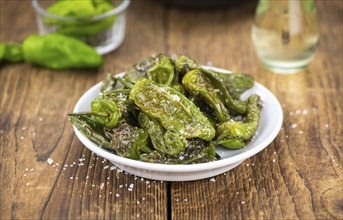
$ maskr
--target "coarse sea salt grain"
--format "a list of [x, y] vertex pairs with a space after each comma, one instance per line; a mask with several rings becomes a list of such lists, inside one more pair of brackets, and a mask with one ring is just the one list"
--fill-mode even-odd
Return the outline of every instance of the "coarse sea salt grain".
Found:
[[211, 182], [215, 182], [216, 181], [215, 178], [211, 178], [210, 181]]
[[291, 125], [291, 129], [292, 127], [293, 129], [297, 127], [297, 125], [298, 124], [294, 123]]
[[111, 166], [110, 169], [111, 171], [117, 168], [115, 166]]
[[50, 166], [54, 161], [53, 159], [49, 158], [48, 157], [47, 162]]

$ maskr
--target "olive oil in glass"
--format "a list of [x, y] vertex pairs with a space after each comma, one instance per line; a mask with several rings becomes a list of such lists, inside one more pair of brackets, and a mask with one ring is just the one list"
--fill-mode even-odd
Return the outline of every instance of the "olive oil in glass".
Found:
[[258, 56], [263, 65], [268, 69], [276, 73], [295, 73], [305, 69], [312, 60], [318, 43], [319, 37], [316, 14], [316, 8], [313, 0], [260, 0], [256, 10], [254, 22], [252, 29], [252, 39]]

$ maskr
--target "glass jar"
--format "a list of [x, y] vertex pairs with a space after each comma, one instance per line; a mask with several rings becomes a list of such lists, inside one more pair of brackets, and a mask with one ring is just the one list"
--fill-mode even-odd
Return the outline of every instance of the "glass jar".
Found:
[[319, 36], [316, 14], [316, 8], [313, 0], [260, 0], [256, 10], [254, 22], [252, 29], [252, 39], [258, 56], [262, 64], [268, 69], [276, 73], [296, 73], [306, 68], [313, 58], [318, 44]]
[[[130, 3], [130, 0], [112, 0], [113, 9], [105, 11], [104, 13], [95, 16], [83, 17], [75, 17], [61, 16], [50, 13], [47, 11], [56, 1], [32, 0], [33, 7], [36, 11], [39, 33], [43, 35], [50, 33], [59, 33], [77, 38], [91, 45], [101, 54], [105, 54], [119, 47], [123, 41], [125, 36], [125, 30], [126, 22], [125, 13], [127, 8]], [[83, 14], [86, 10], [77, 2], [70, 1], [66, 3], [74, 4], [78, 7], [72, 7], [72, 12], [76, 14], [78, 10], [83, 10]], [[57, 12], [62, 13], [66, 8], [60, 7]]]

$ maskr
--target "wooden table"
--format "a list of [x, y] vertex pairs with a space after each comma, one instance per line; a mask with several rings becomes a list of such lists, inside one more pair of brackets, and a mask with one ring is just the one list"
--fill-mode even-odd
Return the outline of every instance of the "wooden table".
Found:
[[[256, 2], [252, 1], [232, 7], [208, 11], [192, 11], [167, 7], [157, 1], [133, 1], [128, 10], [126, 39], [119, 49], [105, 56], [106, 64], [97, 71], [54, 71], [26, 64], [1, 64], [0, 83], [1, 87], [0, 154], [0, 219], [7, 219], [65, 219], [210, 219], [297, 219], [320, 219], [343, 218], [342, 125], [342, 65], [343, 1], [317, 1], [320, 30], [320, 44], [314, 61], [305, 72], [293, 75], [279, 75], [268, 72], [259, 65], [250, 37], [250, 33]], [[114, 169], [108, 161], [93, 154], [78, 141], [65, 114], [71, 112], [77, 100], [90, 87], [103, 79], [107, 72], [122, 72], [131, 64], [155, 52], [164, 52], [170, 54], [186, 54], [203, 64], [210, 64], [235, 71], [247, 72], [276, 95], [282, 104], [284, 113], [284, 123], [278, 136], [266, 149], [245, 161], [233, 170], [210, 179], [187, 182], [164, 182], [145, 179]], [[8, 1], [0, 0], [0, 41], [22, 42], [29, 34], [37, 33], [36, 21], [30, 1], [14, 0]], [[47, 162], [48, 158], [53, 159], [52, 165]]]

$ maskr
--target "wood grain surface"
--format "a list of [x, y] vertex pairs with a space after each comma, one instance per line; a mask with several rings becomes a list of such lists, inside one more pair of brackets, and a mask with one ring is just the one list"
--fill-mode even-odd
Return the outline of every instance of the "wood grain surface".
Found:
[[[342, 121], [343, 45], [343, 1], [316, 1], [320, 31], [320, 43], [314, 60], [306, 71], [292, 75], [278, 75], [267, 71], [259, 64], [250, 37], [256, 1], [248, 1], [226, 8], [207, 10], [189, 10], [165, 6], [156, 0], [132, 1], [128, 11], [126, 37], [124, 42], [119, 49], [105, 56], [105, 65], [99, 70], [54, 71], [27, 64], [0, 63], [0, 219], [293, 219], [343, 219]], [[157, 52], [164, 52], [170, 54], [186, 54], [203, 64], [249, 73], [277, 96], [283, 107], [284, 121], [279, 135], [266, 149], [245, 161], [233, 170], [212, 178], [187, 182], [163, 182], [140, 178], [117, 169], [107, 161], [91, 152], [81, 144], [74, 134], [66, 117], [82, 94], [95, 83], [102, 80], [107, 72], [121, 72], [141, 58]], [[30, 1], [14, 0], [0, 0], [0, 42], [21, 42], [30, 34], [37, 33], [35, 15]], [[54, 161], [50, 164], [46, 162], [49, 158]]]

